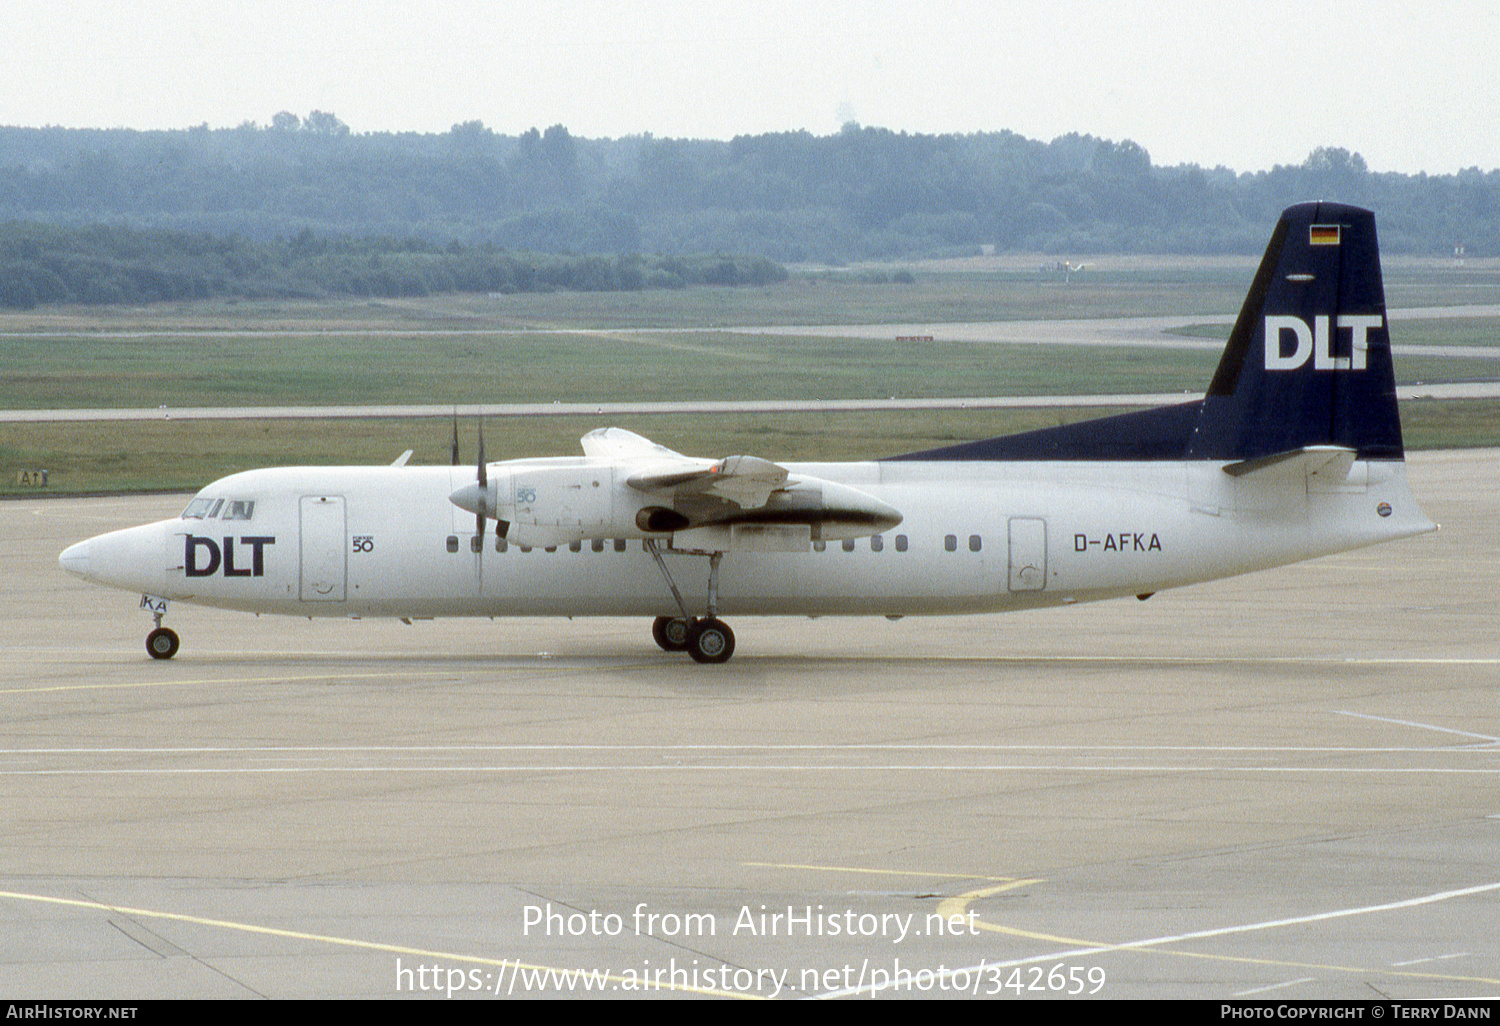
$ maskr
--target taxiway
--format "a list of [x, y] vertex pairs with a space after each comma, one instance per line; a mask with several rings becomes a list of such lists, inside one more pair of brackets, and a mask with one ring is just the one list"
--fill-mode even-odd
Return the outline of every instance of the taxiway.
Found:
[[0, 758], [0, 992], [26, 998], [734, 995], [1035, 996], [1083, 991], [1107, 997], [1463, 998], [1500, 991], [1500, 860], [1500, 654], [1496, 648], [1500, 452], [1412, 453], [1412, 486], [1441, 533], [1152, 598], [1006, 616], [899, 620], [735, 620], [742, 651], [731, 664], [709, 668], [657, 651], [643, 622], [610, 620], [401, 623], [285, 620], [173, 607], [184, 649], [170, 664], [147, 658], [135, 597], [86, 585], [56, 567], [63, 546], [107, 529], [176, 513], [180, 496], [0, 502], [0, 686], [6, 714]]

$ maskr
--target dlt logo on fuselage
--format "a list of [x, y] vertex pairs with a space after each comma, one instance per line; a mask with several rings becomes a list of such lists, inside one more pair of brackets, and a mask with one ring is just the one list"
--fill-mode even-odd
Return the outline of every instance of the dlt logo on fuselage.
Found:
[[[1270, 371], [1286, 371], [1300, 369], [1312, 356], [1314, 370], [1347, 370], [1362, 371], [1366, 369], [1369, 330], [1381, 327], [1385, 321], [1382, 314], [1364, 315], [1339, 315], [1336, 330], [1350, 330], [1349, 356], [1334, 356], [1332, 349], [1334, 336], [1328, 315], [1315, 315], [1312, 327], [1299, 317], [1290, 315], [1266, 315], [1265, 320], [1265, 370]], [[1284, 352], [1284, 336], [1288, 332], [1293, 337], [1293, 350], [1289, 353]]]
[[[275, 536], [245, 537], [237, 539], [233, 537], [224, 537], [221, 544], [212, 538], [187, 534], [185, 538], [184, 569], [187, 577], [208, 577], [222, 571], [224, 577], [262, 577], [264, 573], [264, 548], [276, 542]], [[248, 546], [251, 551], [249, 567], [236, 566], [236, 541], [240, 547]], [[199, 563], [200, 551], [205, 562]]]

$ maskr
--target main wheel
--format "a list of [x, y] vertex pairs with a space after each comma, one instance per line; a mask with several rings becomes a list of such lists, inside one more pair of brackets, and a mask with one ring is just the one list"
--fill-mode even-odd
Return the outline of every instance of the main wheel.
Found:
[[662, 616], [656, 618], [652, 627], [653, 638], [663, 651], [680, 652], [687, 649], [693, 622], [686, 619]]
[[726, 624], [714, 618], [697, 621], [688, 640], [688, 652], [695, 661], [702, 663], [722, 663], [727, 661], [733, 653], [735, 646], [734, 634]]
[[180, 645], [179, 637], [173, 630], [160, 626], [149, 633], [146, 640], [146, 646], [149, 653], [153, 658], [161, 660], [171, 659], [178, 652]]

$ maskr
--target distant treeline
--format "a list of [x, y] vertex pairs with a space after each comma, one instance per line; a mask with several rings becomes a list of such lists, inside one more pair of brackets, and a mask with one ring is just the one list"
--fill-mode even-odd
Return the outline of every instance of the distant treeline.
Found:
[[291, 241], [306, 229], [319, 238], [370, 237], [425, 240], [441, 248], [455, 241], [469, 252], [742, 253], [778, 260], [827, 262], [976, 252], [980, 246], [1059, 253], [1110, 252], [1255, 253], [1276, 217], [1289, 203], [1320, 197], [1374, 208], [1387, 252], [1500, 255], [1500, 170], [1412, 176], [1372, 171], [1356, 152], [1319, 148], [1300, 164], [1251, 173], [1188, 165], [1157, 167], [1140, 145], [1073, 134], [1042, 143], [1008, 132], [961, 135], [915, 135], [853, 125], [826, 137], [797, 132], [742, 136], [726, 142], [636, 137], [601, 141], [575, 137], [562, 125], [508, 137], [474, 120], [437, 134], [353, 133], [334, 115], [315, 111], [305, 119], [283, 111], [267, 125], [161, 131], [0, 128], [0, 219], [80, 226], [101, 223], [226, 238]]
[[415, 238], [400, 240], [345, 236], [326, 238], [304, 228], [289, 239], [253, 240], [243, 236], [212, 236], [159, 231], [115, 225], [67, 226], [12, 223], [0, 225], [0, 307], [23, 309], [53, 303], [134, 303], [216, 297], [279, 298], [330, 296], [406, 297], [458, 292], [619, 291], [682, 287], [695, 284], [762, 285], [787, 278], [784, 267], [764, 258], [538, 254], [500, 252], [490, 246], [468, 247], [454, 240], [443, 246]]

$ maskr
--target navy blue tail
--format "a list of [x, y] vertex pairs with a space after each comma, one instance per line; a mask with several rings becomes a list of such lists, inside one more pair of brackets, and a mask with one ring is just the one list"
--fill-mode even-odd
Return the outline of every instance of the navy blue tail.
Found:
[[1359, 459], [1402, 459], [1403, 451], [1373, 213], [1359, 208], [1331, 203], [1306, 203], [1288, 208], [1277, 225], [1204, 400], [895, 457], [900, 460], [1245, 460], [1315, 445], [1334, 445], [1354, 450]]
[[1277, 227], [1207, 394], [1188, 448], [1188, 459], [1249, 459], [1317, 444], [1352, 448], [1360, 459], [1401, 459], [1403, 451], [1374, 218], [1368, 210], [1331, 203], [1307, 203], [1287, 209]]

